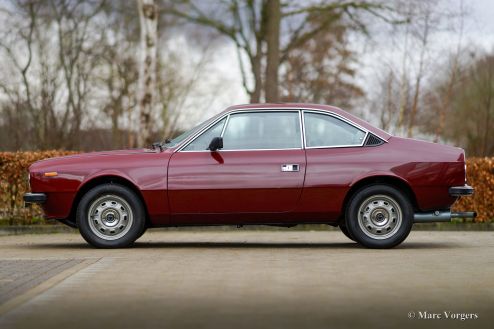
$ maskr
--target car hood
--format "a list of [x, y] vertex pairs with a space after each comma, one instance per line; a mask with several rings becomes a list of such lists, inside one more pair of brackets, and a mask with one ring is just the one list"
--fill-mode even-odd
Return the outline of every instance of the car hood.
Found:
[[64, 164], [71, 164], [79, 162], [95, 161], [100, 160], [106, 159], [107, 157], [116, 158], [127, 156], [137, 155], [142, 154], [157, 153], [161, 152], [158, 150], [142, 148], [143, 149], [134, 149], [120, 150], [106, 151], [83, 153], [71, 155], [50, 158], [41, 160], [36, 162], [31, 165], [30, 170], [44, 168], [49, 167], [53, 165]]

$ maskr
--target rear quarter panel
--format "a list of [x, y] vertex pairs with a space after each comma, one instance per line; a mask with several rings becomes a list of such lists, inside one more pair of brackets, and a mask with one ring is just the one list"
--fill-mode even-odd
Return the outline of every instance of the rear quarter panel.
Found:
[[381, 146], [371, 147], [312, 149], [306, 150], [307, 162], [307, 168], [304, 187], [298, 212], [306, 214], [315, 220], [325, 218], [336, 220], [342, 215], [342, 210], [345, 198], [352, 187], [360, 181], [372, 177], [392, 177], [400, 180], [410, 186], [415, 196], [418, 209], [422, 211], [449, 208], [456, 199], [449, 196], [448, 190], [450, 186], [461, 185], [465, 184], [464, 163], [464, 154], [462, 149], [442, 145], [401, 138], [392, 137]]

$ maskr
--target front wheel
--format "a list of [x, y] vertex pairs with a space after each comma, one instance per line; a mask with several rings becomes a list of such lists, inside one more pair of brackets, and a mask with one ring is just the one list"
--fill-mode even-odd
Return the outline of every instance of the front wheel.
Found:
[[144, 232], [145, 226], [145, 212], [142, 203], [137, 195], [131, 190], [124, 186], [116, 184], [104, 184], [95, 187], [87, 192], [81, 199], [78, 206], [76, 218], [80, 233], [85, 240], [92, 245], [99, 248], [118, 248], [127, 247], [133, 244], [138, 237]]
[[344, 224], [345, 223], [340, 223], [339, 226], [340, 229], [344, 235], [348, 238], [353, 241], [355, 241], [355, 240], [350, 234], [348, 230]]
[[351, 199], [346, 210], [345, 225], [351, 236], [359, 243], [370, 248], [391, 248], [403, 242], [410, 232], [413, 224], [413, 208], [407, 196], [396, 188], [386, 185], [372, 185], [360, 189]]

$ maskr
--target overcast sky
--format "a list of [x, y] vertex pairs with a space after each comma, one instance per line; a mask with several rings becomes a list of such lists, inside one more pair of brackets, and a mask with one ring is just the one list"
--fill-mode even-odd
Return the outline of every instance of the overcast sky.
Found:
[[470, 0], [466, 2], [470, 5], [472, 9], [472, 13], [469, 19], [470, 25], [471, 23], [470, 37], [476, 39], [479, 43], [483, 42], [486, 47], [491, 51], [494, 46], [494, 0]]

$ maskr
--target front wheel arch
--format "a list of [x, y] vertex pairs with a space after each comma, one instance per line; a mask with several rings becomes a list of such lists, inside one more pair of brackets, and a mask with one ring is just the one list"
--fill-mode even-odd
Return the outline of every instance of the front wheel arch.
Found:
[[[130, 181], [122, 177], [113, 175], [105, 175], [96, 177], [84, 182], [77, 192], [72, 203], [70, 214], [68, 218], [63, 220], [73, 223], [73, 227], [77, 228], [76, 221], [76, 214], [77, 208], [82, 197], [89, 191], [93, 188], [99, 185], [108, 184], [116, 184], [124, 186], [132, 190], [139, 198], [144, 208], [145, 214], [146, 223], [146, 227], [152, 226], [151, 224], [146, 202], [143, 197], [140, 190]], [[70, 226], [72, 225], [66, 224]]]

